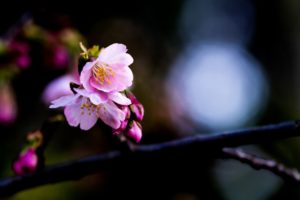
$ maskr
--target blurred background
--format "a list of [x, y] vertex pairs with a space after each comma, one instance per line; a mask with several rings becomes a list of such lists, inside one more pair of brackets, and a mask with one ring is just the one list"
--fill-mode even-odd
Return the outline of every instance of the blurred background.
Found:
[[[295, 119], [300, 119], [300, 91], [298, 87], [300, 83], [300, 2], [295, 0], [269, 0], [265, 1], [251, 0], [182, 0], [164, 1], [100, 1], [96, 2], [64, 2], [58, 1], [22, 2], [10, 1], [4, 9], [8, 12], [0, 12], [0, 29], [1, 33], [0, 54], [0, 164], [0, 178], [12, 175], [11, 162], [18, 155], [28, 132], [38, 129], [49, 114], [48, 105], [51, 100], [65, 92], [63, 83], [73, 80], [76, 71], [80, 40], [89, 47], [95, 44], [105, 47], [116, 42], [126, 44], [135, 62], [131, 65], [134, 75], [134, 83], [132, 90], [145, 107], [142, 144], [156, 143], [196, 134], [215, 134], [219, 132]], [[300, 189], [295, 185], [287, 184], [273, 174], [263, 170], [257, 171], [236, 161], [210, 158], [209, 152], [196, 153], [171, 162], [162, 159], [155, 162], [148, 161], [121, 166], [86, 177], [79, 181], [67, 182], [44, 186], [19, 193], [9, 198], [13, 200], [32, 199], [81, 199], [90, 198], [115, 199], [125, 198], [136, 199], [164, 199], [185, 200], [208, 199], [241, 200], [274, 200], [286, 198], [293, 199], [300, 199]], [[96, 127], [87, 133], [65, 125], [56, 132], [45, 153], [47, 165], [75, 159], [108, 151], [114, 148], [107, 134]], [[294, 138], [257, 146], [242, 147], [248, 152], [277, 160], [291, 167], [300, 168], [300, 138]]]

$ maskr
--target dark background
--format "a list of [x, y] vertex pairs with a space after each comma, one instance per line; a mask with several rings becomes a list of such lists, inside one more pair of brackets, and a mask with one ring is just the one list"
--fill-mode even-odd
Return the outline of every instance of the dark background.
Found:
[[[202, 0], [203, 9], [198, 10], [196, 5], [192, 11], [196, 14], [188, 22], [194, 27], [200, 26], [207, 31], [204, 35], [195, 28], [196, 37], [182, 34], [181, 20], [187, 1], [180, 0], [168, 1], [130, 1], [65, 2], [59, 1], [21, 2], [9, 1], [0, 11], [0, 31], [3, 35], [24, 13], [30, 13], [38, 24], [49, 30], [55, 30], [65, 26], [73, 26], [86, 38], [88, 46], [98, 44], [105, 47], [112, 43], [117, 42], [126, 44], [135, 61], [131, 67], [135, 76], [135, 83], [132, 90], [144, 105], [146, 113], [143, 125], [143, 144], [160, 142], [197, 133], [201, 134], [256, 125], [272, 123], [299, 118], [300, 112], [299, 102], [300, 98], [299, 88], [300, 50], [300, 17], [299, 13], [300, 3], [294, 0], [258, 1], [216, 0], [212, 3]], [[265, 171], [256, 171], [235, 161], [209, 159], [210, 152], [195, 152], [195, 154], [177, 158], [176, 160], [161, 158], [158, 162], [131, 163], [87, 177], [79, 181], [49, 185], [19, 193], [10, 199], [80, 199], [91, 198], [114, 199], [182, 199], [186, 200], [201, 199], [281, 199], [285, 198], [298, 199], [300, 195], [298, 187], [284, 182], [273, 174]], [[200, 41], [221, 41], [227, 43], [235, 43], [240, 39], [244, 50], [259, 63], [268, 84], [268, 94], [262, 106], [258, 103], [252, 108], [258, 110], [256, 116], [243, 123], [221, 127], [217, 129], [208, 124], [199, 122], [185, 112], [178, 115], [176, 103], [170, 103], [172, 98], [165, 85], [177, 59], [185, 48]], [[12, 175], [10, 168], [11, 161], [18, 154], [27, 132], [38, 128], [49, 113], [48, 108], [40, 101], [40, 96], [47, 83], [65, 71], [54, 72], [48, 69], [41, 69], [37, 66], [33, 66], [13, 80], [12, 85], [16, 95], [19, 112], [17, 120], [12, 125], [1, 125], [0, 156], [0, 178]], [[65, 125], [55, 135], [46, 152], [47, 163], [52, 164], [107, 151], [114, 148], [109, 142], [109, 136], [95, 128], [87, 134]], [[244, 149], [254, 153], [275, 159], [293, 167], [300, 167], [299, 157], [299, 139], [290, 139], [259, 146], [248, 146]], [[197, 16], [197, 12], [204, 13], [205, 5], [217, 5], [216, 13], [225, 11], [234, 22], [245, 19], [238, 31], [232, 34], [230, 26], [220, 24], [204, 26], [206, 20], [210, 20], [210, 10], [205, 14]], [[251, 84], [249, 90], [244, 92], [251, 98]], [[184, 91], [179, 90], [180, 95], [185, 95]]]

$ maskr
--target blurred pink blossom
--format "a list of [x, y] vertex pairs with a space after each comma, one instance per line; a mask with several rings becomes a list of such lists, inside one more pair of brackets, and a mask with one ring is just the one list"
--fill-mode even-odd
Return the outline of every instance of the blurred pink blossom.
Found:
[[38, 162], [38, 157], [35, 150], [32, 148], [28, 148], [26, 151], [21, 153], [16, 161], [14, 161], [12, 168], [15, 174], [18, 175], [23, 175], [25, 174], [34, 172], [37, 168]]
[[16, 58], [16, 62], [17, 66], [18, 66], [22, 69], [23, 69], [27, 68], [30, 64], [31, 63], [30, 59], [28, 55], [22, 55]]
[[17, 113], [17, 108], [15, 100], [14, 94], [9, 84], [2, 84], [4, 85], [0, 85], [0, 123], [7, 124], [11, 123], [15, 120]]
[[66, 48], [62, 47], [55, 47], [53, 51], [53, 55], [52, 59], [53, 65], [55, 68], [65, 68], [63, 67], [67, 66], [69, 59], [69, 54]]
[[22, 69], [28, 68], [31, 63], [31, 60], [29, 54], [30, 48], [28, 44], [24, 42], [16, 41], [14, 41], [9, 44], [9, 48], [10, 52], [14, 55], [15, 59], [16, 65]]

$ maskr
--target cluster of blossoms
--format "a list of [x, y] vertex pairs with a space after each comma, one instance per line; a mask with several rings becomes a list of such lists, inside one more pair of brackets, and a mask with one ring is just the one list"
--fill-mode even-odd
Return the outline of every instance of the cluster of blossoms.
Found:
[[19, 154], [18, 158], [14, 161], [12, 165], [12, 169], [16, 175], [23, 175], [27, 173], [31, 173], [37, 170], [39, 161], [39, 158], [37, 154], [37, 149], [41, 147], [43, 138], [41, 132], [37, 131], [31, 133], [27, 135], [27, 142], [25, 147], [23, 151]]
[[128, 88], [132, 85], [133, 79], [133, 75], [131, 70], [129, 67], [133, 62], [132, 56], [128, 54], [126, 46], [122, 44], [115, 43], [105, 48], [101, 49], [93, 47], [94, 48], [87, 50], [82, 44], [81, 46], [84, 52], [80, 55], [87, 61], [80, 72], [79, 79], [77, 86], [72, 88], [73, 93], [68, 95], [63, 96], [53, 101], [49, 108], [64, 107], [64, 113], [70, 126], [74, 126], [75, 127], [79, 125], [82, 130], [89, 130], [95, 125], [98, 119], [100, 119], [106, 124], [112, 128], [114, 134], [123, 134], [127, 137], [137, 142], [141, 140], [142, 135], [141, 126], [139, 123], [143, 119], [144, 111], [143, 107], [138, 101], [133, 94], [128, 91]]
[[[47, 69], [56, 70], [64, 70], [71, 66], [75, 63], [78, 53], [78, 42], [83, 40], [82, 36], [75, 30], [68, 27], [57, 30], [48, 30], [34, 23], [32, 19], [28, 19], [20, 26], [18, 26], [16, 31], [8, 36], [10, 37], [0, 39], [0, 123], [5, 124], [10, 124], [16, 119], [18, 110], [14, 95], [14, 92], [11, 86], [12, 81], [22, 71], [32, 67], [32, 65], [43, 66]], [[32, 56], [39, 55], [40, 59], [33, 61]]]
[[14, 121], [17, 115], [17, 111], [14, 93], [10, 85], [10, 80], [21, 70], [28, 68], [31, 62], [29, 54], [30, 48], [28, 44], [24, 42], [18, 41], [13, 41], [7, 42], [0, 39], [0, 123], [8, 124]]

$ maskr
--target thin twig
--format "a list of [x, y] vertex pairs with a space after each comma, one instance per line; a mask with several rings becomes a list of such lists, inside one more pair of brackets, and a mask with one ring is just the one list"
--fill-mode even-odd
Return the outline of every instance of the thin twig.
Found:
[[38, 186], [71, 180], [75, 180], [94, 173], [100, 170], [110, 169], [114, 169], [119, 166], [142, 162], [149, 160], [154, 163], [159, 158], [177, 160], [183, 157], [191, 155], [204, 155], [213, 158], [220, 155], [220, 150], [225, 147], [234, 147], [242, 145], [263, 143], [298, 136], [300, 136], [300, 121], [291, 121], [282, 123], [230, 132], [226, 132], [210, 135], [197, 135], [159, 144], [135, 146], [131, 148], [131, 151], [122, 151], [118, 150], [94, 156], [87, 157], [82, 159], [50, 166], [33, 174], [22, 176], [10, 177], [0, 180], [0, 197], [11, 195], [20, 191]]
[[257, 170], [264, 169], [269, 171], [281, 177], [285, 180], [292, 182], [300, 183], [300, 174], [297, 169], [293, 169], [285, 167], [284, 165], [273, 160], [261, 158], [257, 156], [246, 153], [243, 151], [239, 149], [229, 148], [223, 148], [222, 150], [224, 158], [228, 158], [237, 160], [243, 163], [247, 164]]

